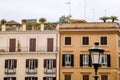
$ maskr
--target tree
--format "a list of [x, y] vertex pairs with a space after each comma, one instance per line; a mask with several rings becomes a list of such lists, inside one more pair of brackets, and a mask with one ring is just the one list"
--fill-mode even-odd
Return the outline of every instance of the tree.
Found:
[[107, 22], [105, 21], [109, 19], [110, 18], [105, 16], [103, 17], [98, 18], [104, 22]]
[[113, 22], [116, 20], [118, 20], [118, 17], [116, 16], [110, 16], [110, 18], [112, 21]]
[[62, 23], [66, 23], [70, 22], [70, 20], [71, 16], [62, 16], [59, 18], [59, 22]]
[[2, 26], [3, 25], [7, 22], [5, 19], [2, 19], [1, 22]]
[[26, 18], [25, 20], [24, 18], [22, 21], [22, 24], [26, 24], [27, 22]]
[[45, 23], [47, 21], [46, 18], [40, 18], [39, 21], [41, 23]]

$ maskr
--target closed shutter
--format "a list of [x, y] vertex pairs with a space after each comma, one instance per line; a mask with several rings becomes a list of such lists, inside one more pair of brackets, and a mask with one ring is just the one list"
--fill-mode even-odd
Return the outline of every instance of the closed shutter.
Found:
[[80, 54], [80, 65], [82, 68], [83, 64], [83, 56], [84, 55]]
[[36, 39], [35, 38], [31, 38], [30, 40], [30, 44], [29, 48], [30, 52], [35, 51], [36, 51]]
[[16, 48], [16, 39], [10, 39], [9, 46], [9, 51], [11, 52], [15, 52]]
[[28, 77], [25, 77], [25, 80], [28, 80]]
[[14, 60], [14, 68], [18, 67], [17, 66], [17, 60]]
[[71, 66], [74, 66], [74, 55], [72, 53], [71, 58]]
[[92, 55], [89, 55], [89, 66], [90, 68], [92, 63], [91, 56]]
[[65, 55], [62, 55], [62, 66], [65, 66]]
[[46, 68], [46, 59], [44, 59], [44, 68]]
[[107, 63], [107, 67], [111, 67], [111, 62], [110, 55], [107, 55], [107, 61], [108, 59]]
[[8, 60], [5, 60], [5, 68], [8, 68]]
[[53, 52], [53, 38], [48, 38], [47, 41], [47, 51], [49, 52]]
[[30, 67], [29, 66], [29, 59], [26, 59], [26, 68]]
[[56, 77], [53, 77], [53, 80], [56, 80]]
[[38, 80], [38, 78], [36, 77], [34, 77], [34, 80]]
[[38, 59], [35, 59], [35, 68], [39, 67], [38, 66]]
[[56, 68], [56, 59], [54, 59], [53, 62], [53, 68]]

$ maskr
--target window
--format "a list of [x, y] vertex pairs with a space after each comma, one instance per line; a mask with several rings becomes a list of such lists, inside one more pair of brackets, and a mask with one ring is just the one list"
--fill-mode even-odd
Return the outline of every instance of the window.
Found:
[[37, 73], [38, 61], [38, 59], [27, 59], [26, 62], [26, 72], [29, 73]]
[[43, 77], [43, 80], [56, 80], [56, 77]]
[[44, 72], [47, 73], [55, 73], [56, 64], [56, 60], [54, 59], [44, 59]]
[[101, 80], [108, 80], [108, 75], [101, 75]]
[[6, 60], [5, 61], [5, 73], [7, 73], [10, 74], [8, 73], [14, 74], [16, 71], [17, 64], [17, 60], [15, 59], [8, 59]]
[[4, 77], [4, 80], [16, 80], [16, 77]]
[[65, 79], [63, 80], [71, 80], [71, 75], [65, 75]]
[[91, 66], [91, 56], [88, 54], [80, 54], [80, 64], [81, 68], [83, 66]]
[[62, 65], [65, 66], [74, 66], [74, 55], [72, 54], [64, 54], [62, 57]]
[[38, 80], [38, 78], [36, 77], [25, 77], [25, 80]]
[[102, 62], [101, 66], [104, 67], [110, 67], [110, 55], [108, 54], [104, 54], [102, 58]]
[[71, 45], [71, 37], [65, 37], [65, 45]]
[[83, 80], [89, 80], [89, 75], [83, 75]]
[[89, 37], [82, 37], [82, 45], [89, 45]]
[[101, 40], [101, 45], [107, 45], [107, 38], [108, 37], [105, 36], [101, 37], [101, 38], [100, 42]]

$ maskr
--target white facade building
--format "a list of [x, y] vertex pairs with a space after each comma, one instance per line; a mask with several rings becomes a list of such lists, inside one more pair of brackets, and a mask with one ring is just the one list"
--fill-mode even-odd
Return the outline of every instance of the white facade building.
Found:
[[28, 31], [24, 29], [24, 31], [22, 31], [22, 29], [19, 31], [1, 31], [0, 34], [0, 71], [0, 80], [59, 80], [59, 52], [58, 48], [59, 44], [58, 45], [59, 41], [58, 36], [59, 38], [58, 31], [56, 30], [47, 30], [42, 31], [38, 30], [33, 30]]

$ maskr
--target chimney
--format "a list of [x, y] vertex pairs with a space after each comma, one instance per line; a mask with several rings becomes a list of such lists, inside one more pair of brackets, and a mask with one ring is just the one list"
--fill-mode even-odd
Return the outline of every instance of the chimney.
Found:
[[41, 31], [44, 31], [44, 23], [41, 23], [41, 29], [40, 27]]
[[57, 23], [56, 28], [56, 30], [59, 30], [59, 25], [60, 27], [59, 23]]
[[2, 26], [2, 31], [6, 31], [6, 25], [4, 23]]
[[22, 31], [26, 31], [26, 24], [23, 24], [22, 27]]

